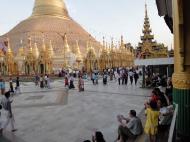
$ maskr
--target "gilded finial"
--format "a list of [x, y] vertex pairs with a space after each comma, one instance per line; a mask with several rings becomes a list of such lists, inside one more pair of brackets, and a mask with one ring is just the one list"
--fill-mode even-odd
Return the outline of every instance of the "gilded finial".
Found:
[[39, 57], [39, 52], [36, 41], [34, 44], [33, 54], [36, 59]]
[[114, 47], [113, 36], [111, 39], [111, 47], [113, 50]]
[[147, 9], [147, 4], [145, 0], [145, 17], [148, 17], [148, 15], [147, 12], [148, 14]]
[[31, 37], [29, 35], [28, 40], [29, 52], [29, 54], [34, 54], [32, 53], [33, 51], [31, 43]]
[[13, 54], [12, 50], [10, 46], [10, 40], [11, 39], [7, 38], [7, 44], [8, 48], [7, 49], [7, 53], [8, 55], [12, 55]]
[[42, 45], [42, 51], [45, 51], [46, 50], [45, 37], [43, 34]]
[[77, 39], [76, 41], [76, 54], [75, 52], [76, 55], [80, 54], [80, 49], [79, 44]]
[[76, 60], [78, 61], [82, 61], [82, 56], [80, 50], [79, 43], [78, 45], [78, 40], [76, 40], [77, 51], [76, 56], [77, 54], [76, 58], [77, 56]]
[[105, 37], [103, 37], [103, 47], [105, 47]]
[[77, 49], [79, 45], [78, 44], [78, 40], [76, 40], [76, 45], [74, 46], [72, 46], [72, 51], [76, 56], [77, 52]]
[[121, 35], [121, 48], [124, 48], [124, 44], [123, 35]]
[[24, 53], [23, 42], [21, 38], [20, 43], [20, 48], [19, 48], [17, 56], [21, 57], [24, 56], [25, 52]]
[[53, 57], [54, 55], [53, 47], [52, 42], [50, 39], [49, 44], [48, 53], [50, 57]]
[[66, 53], [70, 52], [70, 48], [68, 42], [66, 32], [64, 35], [64, 40], [65, 52]]
[[121, 48], [121, 43], [122, 42], [118, 41], [118, 47]]

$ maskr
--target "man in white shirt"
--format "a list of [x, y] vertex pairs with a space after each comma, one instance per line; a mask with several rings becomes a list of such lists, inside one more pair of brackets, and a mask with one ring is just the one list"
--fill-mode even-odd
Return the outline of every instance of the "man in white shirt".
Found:
[[1, 104], [2, 102], [2, 106], [6, 112], [6, 121], [4, 125], [3, 129], [7, 129], [5, 128], [7, 127], [10, 122], [11, 124], [12, 133], [13, 131], [14, 133], [17, 129], [16, 130], [14, 124], [15, 120], [14, 122], [14, 117], [12, 111], [12, 107], [11, 106], [12, 100], [10, 100], [10, 92], [9, 91], [5, 93], [5, 97], [3, 98]]

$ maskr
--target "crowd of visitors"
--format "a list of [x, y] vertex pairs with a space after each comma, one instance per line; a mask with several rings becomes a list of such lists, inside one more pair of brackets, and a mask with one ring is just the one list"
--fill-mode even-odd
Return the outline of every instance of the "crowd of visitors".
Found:
[[68, 87], [70, 89], [74, 89], [75, 87], [74, 82], [76, 77], [77, 78], [78, 76], [78, 88], [79, 92], [85, 91], [84, 90], [84, 79], [82, 78], [84, 78], [82, 73], [80, 72], [81, 71], [77, 72], [77, 74], [65, 72], [64, 75], [65, 82], [64, 80], [65, 84], [65, 87]]
[[165, 75], [161, 75], [158, 73], [148, 74], [148, 72], [145, 76], [145, 86], [148, 87], [157, 87], [161, 85], [161, 86], [166, 87], [167, 85], [167, 76]]
[[149, 134], [149, 141], [151, 142], [155, 142], [156, 140], [156, 136], [159, 130], [161, 130], [165, 129], [170, 125], [172, 120], [173, 114], [174, 109], [172, 101], [172, 86], [171, 79], [168, 79], [167, 87], [166, 88], [164, 92], [163, 86], [159, 86], [158, 88], [154, 88], [151, 95], [150, 99], [145, 102], [145, 113], [147, 117], [146, 123], [145, 126], [145, 132], [148, 136]]
[[[172, 92], [173, 88], [171, 79], [164, 76], [162, 77], [158, 74], [152, 74], [152, 86], [156, 86], [152, 91], [149, 100], [148, 98], [144, 105], [145, 107], [146, 122], [144, 128], [144, 133], [148, 135], [150, 142], [155, 142], [157, 138], [156, 137], [160, 129], [162, 130], [169, 126], [171, 122], [173, 114], [172, 96]], [[11, 123], [11, 128], [12, 132], [16, 131], [14, 124], [14, 116], [12, 110], [11, 105], [13, 101], [11, 98], [11, 94], [16, 93], [21, 93], [20, 88], [20, 81], [18, 76], [14, 81], [11, 77], [9, 79], [9, 91], [5, 92], [5, 81], [0, 77], [0, 86], [1, 92], [4, 96], [0, 103], [0, 136], [2, 133], [3, 129], [6, 129], [7, 125]], [[110, 81], [115, 80], [120, 85], [129, 85], [127, 84], [133, 85], [133, 84], [137, 85], [139, 76], [143, 75], [137, 69], [131, 68], [118, 68], [116, 69], [108, 69], [103, 71], [103, 73], [100, 73], [96, 70], [92, 72], [89, 76], [93, 84], [97, 85], [99, 81], [98, 80], [102, 77], [102, 81], [104, 85], [106, 85], [109, 77]], [[118, 114], [117, 119], [119, 123], [118, 132], [118, 136], [116, 142], [125, 142], [131, 138], [135, 138], [143, 133], [143, 126], [140, 118], [136, 114], [136, 110], [130, 110], [128, 118]], [[84, 91], [84, 79], [88, 79], [87, 73], [78, 71], [72, 72], [70, 73], [66, 71], [62, 71], [58, 76], [64, 77], [64, 86], [70, 89], [75, 89], [74, 81], [78, 78], [78, 92]], [[46, 74], [43, 76], [35, 75], [35, 85], [41, 88], [51, 88], [50, 83], [50, 77]], [[101, 131], [95, 131], [92, 136], [92, 142], [104, 142], [106, 141]], [[6, 122], [1, 121], [1, 112], [2, 108], [6, 113]], [[147, 78], [146, 79], [146, 85], [148, 85]], [[87, 140], [83, 142], [90, 142], [90, 140]], [[15, 89], [14, 87], [14, 83], [15, 81]]]
[[[118, 137], [116, 141], [117, 142], [125, 142], [129, 139], [131, 139], [135, 138], [143, 133], [147, 135], [150, 142], [155, 142], [158, 138], [157, 136], [159, 132], [162, 132], [168, 129], [171, 123], [173, 115], [174, 109], [172, 101], [172, 92], [173, 88], [171, 78], [166, 78], [164, 75], [160, 80], [160, 75], [158, 74], [153, 74], [154, 78], [153, 80], [154, 84], [156, 84], [154, 89], [153, 89], [149, 98], [145, 103], [145, 110], [146, 120], [144, 128], [143, 127], [142, 123], [140, 118], [136, 116], [136, 111], [134, 110], [130, 110], [129, 115], [130, 116], [126, 118], [122, 115], [118, 115], [117, 118], [119, 123], [118, 132]], [[136, 86], [139, 76], [142, 76], [141, 71], [140, 74], [137, 70], [131, 69], [127, 70], [122, 68], [115, 71], [113, 69], [113, 77], [117, 80], [119, 85], [122, 84], [128, 84], [128, 77], [130, 80], [130, 84], [133, 84], [133, 79], [134, 81]], [[111, 73], [105, 70], [102, 76], [103, 78], [103, 85], [104, 83], [104, 76], [109, 77]], [[102, 142], [102, 140], [99, 140], [95, 141], [93, 137], [91, 142]], [[102, 136], [100, 137], [104, 138], [102, 132], [100, 132]], [[83, 142], [90, 142], [90, 140], [87, 140]], [[95, 72], [92, 76], [96, 75]], [[103, 142], [105, 141], [103, 138]]]

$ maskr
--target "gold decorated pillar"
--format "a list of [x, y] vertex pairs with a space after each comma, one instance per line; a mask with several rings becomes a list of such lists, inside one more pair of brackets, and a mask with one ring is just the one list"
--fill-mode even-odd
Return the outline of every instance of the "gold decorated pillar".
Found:
[[174, 40], [175, 52], [174, 50], [175, 59], [173, 79], [173, 84], [174, 88], [173, 93], [173, 99], [175, 104], [178, 104], [179, 108], [178, 114], [177, 125], [177, 132], [182, 135], [185, 136], [190, 137], [190, 55], [190, 27], [189, 29], [190, 21], [190, 15], [189, 11], [190, 7], [190, 1], [186, 0], [173, 0], [173, 8], [174, 28]]
[[6, 71], [7, 75], [11, 75], [15, 73], [15, 67], [14, 69], [15, 65], [14, 67], [14, 61], [13, 56], [14, 58], [13, 52], [10, 46], [10, 42], [8, 38], [7, 41], [7, 45], [8, 43], [7, 47], [8, 46], [6, 54], [6, 59], [5, 57], [6, 61], [5, 59], [6, 68], [7, 70]]

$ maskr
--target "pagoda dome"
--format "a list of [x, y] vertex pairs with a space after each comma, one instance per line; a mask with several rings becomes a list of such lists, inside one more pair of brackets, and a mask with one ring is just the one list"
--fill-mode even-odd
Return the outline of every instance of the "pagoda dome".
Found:
[[8, 35], [9, 39], [10, 37], [12, 48], [16, 54], [17, 50], [18, 52], [20, 39], [21, 39], [22, 37], [24, 46], [28, 45], [27, 44], [27, 39], [29, 36], [35, 39], [35, 41], [40, 47], [42, 37], [44, 36], [46, 41], [50, 41], [50, 40], [54, 43], [54, 47], [53, 45], [55, 55], [59, 55], [62, 53], [63, 47], [63, 39], [65, 32], [67, 35], [68, 41], [71, 47], [75, 46], [75, 41], [78, 40], [80, 41], [80, 49], [82, 53], [86, 51], [86, 41], [90, 39], [93, 44], [96, 47], [97, 53], [100, 43], [95, 40], [92, 36], [77, 23], [71, 18], [64, 2], [64, 0], [35, 0], [33, 11], [31, 16], [25, 20], [22, 21], [6, 34], [0, 37], [0, 42], [5, 40]]

